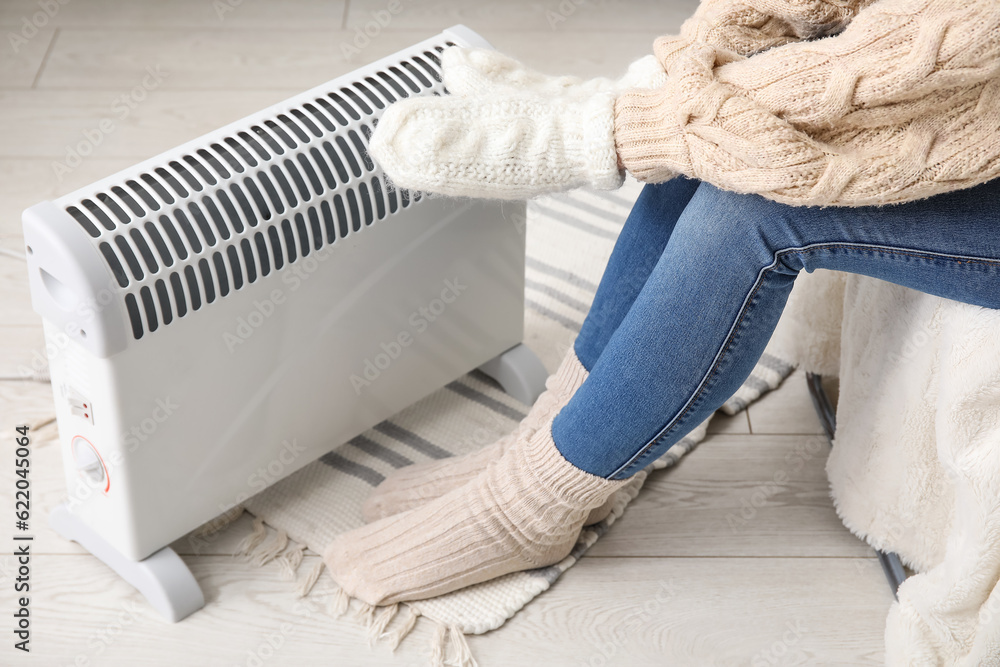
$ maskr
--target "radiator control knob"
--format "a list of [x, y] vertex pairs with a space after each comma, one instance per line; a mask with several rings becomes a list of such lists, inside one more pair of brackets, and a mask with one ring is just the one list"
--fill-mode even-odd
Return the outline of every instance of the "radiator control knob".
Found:
[[72, 440], [71, 447], [73, 458], [79, 473], [96, 486], [103, 486], [105, 493], [108, 489], [108, 477], [106, 467], [95, 447], [88, 440], [78, 435]]

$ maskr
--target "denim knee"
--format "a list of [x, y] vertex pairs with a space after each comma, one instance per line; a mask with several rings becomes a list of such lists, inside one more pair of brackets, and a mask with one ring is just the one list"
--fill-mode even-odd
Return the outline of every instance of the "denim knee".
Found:
[[691, 248], [700, 248], [701, 253], [714, 253], [717, 261], [730, 261], [737, 254], [743, 259], [752, 259], [752, 263], [762, 268], [775, 264], [774, 270], [794, 276], [803, 267], [796, 257], [784, 257], [780, 251], [807, 243], [805, 236], [795, 223], [796, 208], [753, 194], [741, 194], [720, 189], [702, 182], [683, 215], [684, 230]]

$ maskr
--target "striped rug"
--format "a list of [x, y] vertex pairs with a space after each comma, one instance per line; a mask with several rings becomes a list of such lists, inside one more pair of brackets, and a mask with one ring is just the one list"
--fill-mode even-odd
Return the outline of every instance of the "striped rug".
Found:
[[[337, 534], [362, 524], [360, 507], [370, 491], [392, 471], [414, 463], [465, 453], [490, 443], [513, 428], [525, 416], [527, 407], [502, 392], [491, 379], [477, 371], [461, 378], [254, 497], [222, 519], [202, 528], [202, 533], [213, 532], [245, 510], [255, 516], [254, 529], [242, 542], [240, 552], [260, 565], [275, 563], [288, 579], [294, 578], [306, 548], [319, 554]], [[641, 186], [632, 180], [612, 194], [581, 191], [534, 200], [528, 204], [525, 341], [553, 371], [579, 331], [615, 241]], [[386, 640], [394, 648], [421, 618], [437, 627], [430, 653], [430, 664], [475, 665], [464, 636], [496, 629], [534, 598], [554, 584], [617, 520], [632, 497], [621, 497], [608, 519], [583, 531], [573, 552], [563, 561], [547, 568], [508, 575], [431, 600], [374, 608], [346, 599], [323, 572], [323, 563], [297, 575], [299, 594], [328, 598], [330, 611], [338, 615], [352, 608], [367, 625], [371, 640]], [[769, 351], [747, 381], [722, 410], [731, 415], [779, 384], [794, 367]], [[705, 438], [707, 420], [650, 467], [668, 468]]]

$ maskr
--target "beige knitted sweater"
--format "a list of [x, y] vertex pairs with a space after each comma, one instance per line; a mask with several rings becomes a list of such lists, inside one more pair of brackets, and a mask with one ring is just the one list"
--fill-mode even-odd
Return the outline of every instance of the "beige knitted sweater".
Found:
[[908, 201], [972, 186], [1000, 176], [1000, 0], [704, 0], [694, 16], [683, 24], [680, 35], [658, 38], [653, 49], [668, 71], [668, 85], [656, 90], [630, 90], [615, 103], [615, 141], [621, 163], [640, 180], [658, 183], [680, 173], [738, 192], [755, 193], [786, 204], [854, 206]]

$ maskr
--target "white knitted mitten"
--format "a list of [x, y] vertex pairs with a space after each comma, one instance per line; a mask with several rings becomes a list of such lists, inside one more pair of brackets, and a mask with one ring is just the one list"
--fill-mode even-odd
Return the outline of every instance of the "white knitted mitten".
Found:
[[397, 187], [452, 196], [521, 199], [586, 185], [599, 189], [615, 189], [623, 183], [623, 172], [618, 167], [614, 136], [614, 94], [603, 92], [582, 101], [571, 97], [549, 98], [500, 94], [472, 98], [454, 95], [410, 98], [391, 105], [385, 112], [371, 138], [368, 151]]
[[408, 98], [387, 108], [369, 142], [369, 152], [397, 187], [444, 195], [509, 199], [521, 199], [582, 186], [611, 190], [622, 185], [624, 173], [619, 167], [614, 138], [614, 103], [619, 92], [633, 87], [661, 85], [666, 79], [662, 68], [652, 55], [633, 64], [628, 74], [620, 80], [597, 79], [586, 81], [568, 77], [547, 77], [529, 69], [514, 60], [492, 50], [451, 48], [442, 55], [443, 82], [452, 95]]
[[666, 72], [655, 56], [651, 54], [630, 64], [626, 74], [617, 80], [602, 77], [590, 79], [568, 76], [550, 76], [527, 67], [518, 61], [493, 49], [452, 47], [442, 52], [441, 63], [444, 81], [451, 94], [466, 96], [489, 94], [504, 91], [510, 94], [521, 94], [528, 92], [544, 97], [569, 95], [585, 99], [599, 92], [609, 92], [617, 94], [632, 88], [654, 89], [664, 86], [667, 80]]

